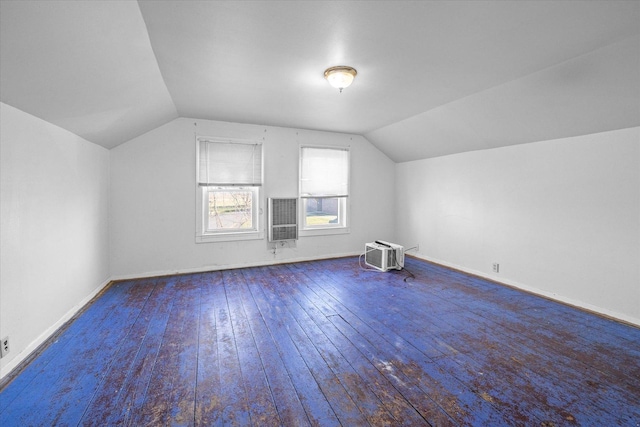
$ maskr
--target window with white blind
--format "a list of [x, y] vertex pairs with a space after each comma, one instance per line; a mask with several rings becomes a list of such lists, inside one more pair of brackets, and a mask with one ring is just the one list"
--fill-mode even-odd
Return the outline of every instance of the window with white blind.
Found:
[[199, 137], [196, 139], [197, 165], [197, 213], [196, 242], [241, 240], [250, 239], [263, 239], [264, 235], [260, 222], [260, 189], [262, 185], [262, 143], [251, 141]]
[[349, 148], [335, 147], [301, 146], [300, 151], [300, 178], [299, 187], [301, 203], [301, 236], [307, 235], [348, 233], [349, 161]]

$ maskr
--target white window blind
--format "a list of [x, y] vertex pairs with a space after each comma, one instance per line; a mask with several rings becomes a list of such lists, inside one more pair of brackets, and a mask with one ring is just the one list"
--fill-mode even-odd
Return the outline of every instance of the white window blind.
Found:
[[309, 147], [301, 147], [301, 164], [300, 195], [304, 198], [333, 197], [347, 197], [349, 193], [349, 148]]
[[235, 141], [198, 138], [198, 184], [204, 186], [214, 185], [219, 186], [262, 186], [262, 144], [248, 141]]

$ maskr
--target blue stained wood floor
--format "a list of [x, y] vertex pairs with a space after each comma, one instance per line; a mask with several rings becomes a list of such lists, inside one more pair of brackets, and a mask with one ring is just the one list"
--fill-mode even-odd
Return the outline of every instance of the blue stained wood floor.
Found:
[[6, 426], [83, 425], [106, 426], [209, 425], [302, 426], [430, 425], [497, 426], [640, 426], [640, 329], [413, 258], [406, 259], [406, 266], [416, 277], [405, 280], [407, 272], [381, 273], [361, 270], [355, 257], [321, 261], [117, 282], [99, 297], [52, 343], [0, 392], [0, 424]]

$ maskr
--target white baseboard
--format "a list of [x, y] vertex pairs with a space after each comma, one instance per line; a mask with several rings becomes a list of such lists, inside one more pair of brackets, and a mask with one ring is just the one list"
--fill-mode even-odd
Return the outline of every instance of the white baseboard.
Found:
[[211, 265], [199, 267], [173, 270], [161, 270], [112, 276], [111, 281], [138, 279], [150, 277], [158, 277], [179, 274], [188, 274], [242, 268], [257, 267], [290, 263], [310, 261], [353, 256], [358, 256], [362, 252], [350, 252], [346, 253], [342, 253], [326, 255], [322, 255], [307, 257], [301, 257], [282, 259], [269, 260], [254, 262], [219, 265]]
[[14, 369], [41, 345], [45, 342], [62, 326], [74, 316], [88, 303], [106, 287], [112, 280], [110, 278], [101, 284], [93, 291], [60, 318], [56, 323], [52, 325], [12, 359], [8, 361], [6, 365], [0, 367], [0, 381]]
[[640, 319], [621, 313], [617, 312], [576, 300], [554, 293], [542, 290], [514, 281], [491, 275], [462, 266], [437, 259], [420, 254], [412, 254], [417, 258], [477, 276], [531, 293], [543, 297], [569, 305], [600, 314], [607, 317], [640, 327]]

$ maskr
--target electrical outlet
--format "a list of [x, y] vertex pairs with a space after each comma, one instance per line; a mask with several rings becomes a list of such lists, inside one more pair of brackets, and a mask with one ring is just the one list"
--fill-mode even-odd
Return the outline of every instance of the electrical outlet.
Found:
[[0, 357], [5, 357], [10, 350], [9, 341], [9, 337], [6, 337], [1, 340], [0, 353]]
[[498, 273], [499, 273], [499, 263], [493, 263], [493, 272]]

